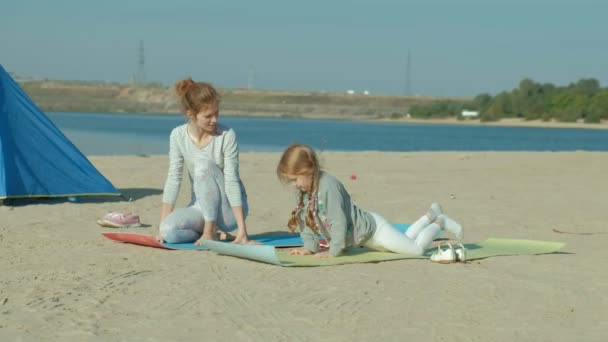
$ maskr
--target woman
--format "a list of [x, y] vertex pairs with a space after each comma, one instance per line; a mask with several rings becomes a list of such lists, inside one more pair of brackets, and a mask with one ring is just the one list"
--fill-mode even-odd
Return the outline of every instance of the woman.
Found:
[[[238, 228], [234, 243], [246, 244], [250, 242], [245, 221], [248, 211], [246, 191], [239, 175], [239, 147], [234, 130], [218, 123], [220, 95], [212, 85], [204, 82], [194, 82], [190, 77], [176, 82], [175, 91], [183, 111], [188, 119], [187, 123], [173, 129], [170, 136], [169, 167], [164, 191], [158, 238], [159, 242], [179, 243], [194, 242], [199, 246], [202, 240], [217, 239], [217, 230], [228, 232]], [[191, 184], [191, 202], [186, 208], [174, 209], [183, 176], [184, 160], [188, 167]]]

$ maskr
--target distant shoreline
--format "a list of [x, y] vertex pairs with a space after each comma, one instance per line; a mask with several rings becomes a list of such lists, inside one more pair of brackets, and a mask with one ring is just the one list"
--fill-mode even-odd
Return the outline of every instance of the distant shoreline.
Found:
[[460, 120], [452, 118], [440, 119], [419, 119], [406, 118], [402, 119], [385, 119], [371, 120], [374, 122], [395, 122], [410, 123], [433, 124], [475, 125], [484, 126], [515, 127], [549, 128], [569, 128], [592, 129], [608, 129], [608, 120], [600, 123], [593, 123], [575, 122], [571, 123], [552, 121], [549, 122], [540, 120], [529, 121], [529, 120], [510, 118], [492, 122], [482, 122], [479, 120], [474, 120], [468, 119], [464, 120]]
[[[572, 123], [551, 121], [550, 122], [539, 120], [530, 121], [522, 119], [517, 119], [511, 118], [493, 122], [482, 122], [477, 119], [471, 119], [459, 120], [454, 118], [436, 119], [426, 119], [404, 118], [399, 119], [377, 118], [361, 117], [353, 116], [349, 117], [330, 115], [308, 115], [293, 117], [275, 114], [259, 113], [243, 113], [223, 112], [222, 115], [228, 117], [270, 118], [290, 120], [291, 119], [333, 120], [342, 121], [364, 121], [372, 123], [404, 123], [427, 124], [450, 125], [466, 125], [485, 126], [508, 127], [554, 128], [600, 129], [601, 130], [608, 129], [608, 121], [597, 123], [592, 123], [576, 122]], [[176, 116], [180, 116], [184, 114], [174, 112], [156, 113], [130, 112], [89, 112], [95, 114], [135, 115]], [[52, 111], [47, 112], [57, 112], [83, 114], [87, 115], [87, 112]]]
[[[409, 111], [412, 106], [428, 104], [440, 100], [470, 102], [471, 98], [443, 98], [435, 97], [371, 95], [355, 94], [267, 91], [250, 89], [222, 89], [222, 112], [228, 116], [295, 119], [324, 119], [329, 120], [437, 124], [448, 124], [496, 126], [601, 129], [608, 129], [608, 121], [597, 123], [542, 121], [543, 120], [529, 121], [523, 119], [509, 118], [494, 122], [482, 122], [478, 119], [458, 119], [453, 117], [426, 119], [410, 118]], [[170, 88], [154, 85], [130, 85], [87, 82], [51, 81], [28, 81], [21, 84], [24, 90], [43, 111], [53, 112], [102, 113], [154, 115], [180, 115], [180, 109]]]

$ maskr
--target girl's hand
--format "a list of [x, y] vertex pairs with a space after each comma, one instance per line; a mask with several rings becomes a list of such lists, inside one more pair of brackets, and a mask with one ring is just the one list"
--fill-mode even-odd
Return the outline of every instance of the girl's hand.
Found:
[[161, 234], [159, 233], [158, 233], [155, 238], [157, 242], [161, 243], [161, 245], [164, 241], [164, 240]]
[[309, 255], [314, 254], [313, 252], [305, 248], [301, 247], [302, 248], [297, 248], [289, 250], [288, 253], [290, 255]]
[[318, 253], [317, 253], [313, 255], [313, 257], [318, 258], [333, 258], [334, 256], [327, 251], [322, 252]]

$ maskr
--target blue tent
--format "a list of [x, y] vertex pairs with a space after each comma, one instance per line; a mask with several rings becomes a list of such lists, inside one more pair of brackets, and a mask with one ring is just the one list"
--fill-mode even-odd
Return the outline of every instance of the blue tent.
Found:
[[119, 192], [90, 162], [33, 102], [0, 64], [0, 199], [15, 198], [103, 195], [120, 196]]

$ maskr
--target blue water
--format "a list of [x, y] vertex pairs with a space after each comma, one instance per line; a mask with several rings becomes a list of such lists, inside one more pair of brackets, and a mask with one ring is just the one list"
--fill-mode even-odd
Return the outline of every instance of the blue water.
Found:
[[[319, 150], [344, 151], [572, 151], [576, 150], [597, 151], [608, 151], [608, 130], [561, 128], [500, 127], [492, 126], [401, 123], [374, 123], [330, 120], [253, 118], [222, 116], [220, 122], [235, 129], [242, 151], [282, 151], [289, 143], [299, 142], [308, 144]], [[171, 129], [185, 122], [184, 116], [173, 115], [82, 113], [56, 113], [46, 114], [85, 155], [122, 155], [145, 154], [149, 155], [164, 154], [168, 153], [168, 139]]]

